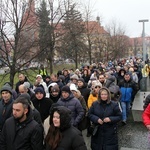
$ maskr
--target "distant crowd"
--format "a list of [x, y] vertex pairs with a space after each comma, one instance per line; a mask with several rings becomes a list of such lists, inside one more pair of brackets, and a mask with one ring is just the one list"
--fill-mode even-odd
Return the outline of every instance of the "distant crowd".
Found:
[[[55, 74], [48, 75], [47, 70], [42, 66], [40, 67], [39, 72], [35, 78], [35, 82], [31, 83], [28, 79], [28, 77], [21, 73], [18, 76], [18, 81], [13, 90], [10, 83], [6, 82], [0, 90], [1, 94], [0, 109], [0, 150], [22, 150], [20, 149], [29, 150], [86, 150], [87, 148], [81, 131], [86, 130], [86, 136], [91, 138], [91, 150], [118, 150], [118, 143], [117, 130], [118, 122], [125, 126], [128, 122], [128, 118], [129, 112], [132, 107], [135, 97], [135, 96], [140, 89], [140, 83], [143, 77], [149, 77], [149, 67], [148, 63], [142, 64], [141, 59], [130, 58], [132, 59], [124, 59], [116, 61], [110, 61], [106, 63], [98, 62], [100, 63], [94, 63], [90, 65], [85, 65], [78, 69], [64, 69], [59, 71]], [[143, 107], [145, 111], [143, 115], [144, 124], [150, 129], [150, 94], [146, 99]]]

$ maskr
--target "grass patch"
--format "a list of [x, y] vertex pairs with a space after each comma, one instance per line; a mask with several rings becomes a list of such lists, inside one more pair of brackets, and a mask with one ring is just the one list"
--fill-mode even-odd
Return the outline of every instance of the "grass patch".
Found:
[[[22, 73], [26, 75], [29, 81], [33, 84], [34, 84], [35, 80], [37, 74], [39, 74], [39, 70], [37, 68], [35, 69], [29, 69], [21, 71], [17, 73], [16, 74], [14, 78], [14, 88], [15, 86], [15, 85], [18, 81], [18, 77], [19, 73]], [[57, 74], [56, 73], [60, 70], [63, 70], [64, 68], [69, 69], [75, 69], [75, 65], [73, 64], [60, 64], [58, 65], [54, 65], [53, 69], [53, 73]], [[0, 88], [2, 87], [5, 82], [10, 82], [10, 75], [9, 73], [7, 74], [0, 75]], [[50, 76], [50, 70], [51, 69], [47, 68], [47, 71]]]

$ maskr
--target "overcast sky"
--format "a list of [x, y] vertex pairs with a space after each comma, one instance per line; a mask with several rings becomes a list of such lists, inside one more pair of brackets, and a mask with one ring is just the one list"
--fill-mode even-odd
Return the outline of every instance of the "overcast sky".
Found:
[[[96, 16], [98, 15], [102, 17], [102, 25], [104, 26], [113, 19], [114, 21], [114, 19], [122, 25], [125, 26], [126, 34], [131, 37], [134, 37], [141, 36], [143, 26], [141, 22], [140, 24], [138, 20], [149, 19], [149, 22], [145, 23], [145, 32], [147, 36], [150, 36], [150, 0], [92, 0], [90, 1], [91, 5], [90, 6], [94, 8], [94, 16]], [[82, 0], [87, 3], [90, 0]]]

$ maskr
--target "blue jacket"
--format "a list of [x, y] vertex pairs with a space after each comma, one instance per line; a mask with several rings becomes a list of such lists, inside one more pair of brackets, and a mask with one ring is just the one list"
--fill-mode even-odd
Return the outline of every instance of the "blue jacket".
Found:
[[128, 82], [124, 80], [122, 80], [119, 84], [120, 90], [122, 94], [121, 97], [120, 101], [121, 99], [121, 102], [130, 102], [137, 92], [139, 88], [138, 89], [138, 85], [132, 80], [129, 80]]

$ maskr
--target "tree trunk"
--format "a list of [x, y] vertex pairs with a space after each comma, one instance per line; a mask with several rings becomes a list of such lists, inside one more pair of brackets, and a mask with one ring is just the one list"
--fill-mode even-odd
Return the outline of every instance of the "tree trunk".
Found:
[[14, 83], [15, 71], [14, 70], [11, 66], [10, 69], [10, 82], [12, 86], [13, 89]]

